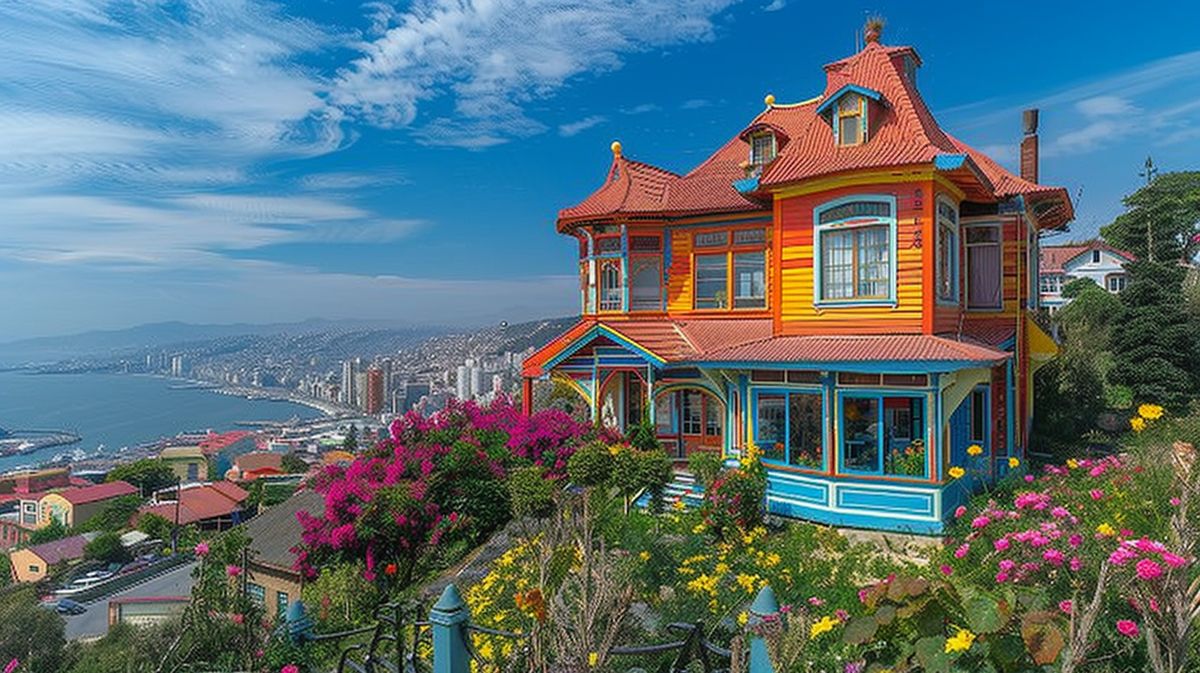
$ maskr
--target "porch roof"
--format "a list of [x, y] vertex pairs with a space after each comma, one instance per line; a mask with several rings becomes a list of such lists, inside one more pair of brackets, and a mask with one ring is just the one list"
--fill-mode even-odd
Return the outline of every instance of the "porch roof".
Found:
[[849, 371], [885, 371], [891, 368], [897, 371], [948, 371], [974, 366], [991, 366], [1007, 359], [1011, 354], [971, 341], [965, 341], [946, 336], [916, 334], [904, 335], [775, 336], [707, 352], [694, 364], [731, 366], [787, 365], [793, 367], [833, 367]]

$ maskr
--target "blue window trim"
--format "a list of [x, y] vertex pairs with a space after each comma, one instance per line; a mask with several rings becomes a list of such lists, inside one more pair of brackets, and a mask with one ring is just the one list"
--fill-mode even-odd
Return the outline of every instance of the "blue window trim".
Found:
[[[755, 444], [762, 448], [762, 443], [759, 438], [758, 417], [759, 398], [761, 394], [785, 395], [785, 456], [783, 461], [762, 457], [763, 463], [769, 466], [779, 466], [816, 474], [827, 473], [829, 464], [829, 425], [827, 421], [829, 397], [827, 387], [813, 384], [790, 386], [751, 386], [750, 391], [750, 405], [749, 421], [751, 425], [751, 435]], [[820, 468], [803, 466], [790, 463], [790, 404], [787, 403], [786, 396], [792, 394], [820, 394], [822, 407], [822, 461]]]
[[[838, 432], [836, 462], [838, 475], [859, 475], [876, 476], [900, 480], [925, 481], [929, 480], [929, 453], [935, 449], [931, 445], [936, 442], [929, 441], [930, 432], [929, 398], [927, 393], [907, 390], [873, 389], [837, 389], [836, 394], [836, 413]], [[884, 405], [882, 400], [887, 397], [904, 397], [922, 400], [922, 435], [926, 448], [926, 456], [923, 473], [919, 475], [907, 475], [887, 474], [883, 472], [884, 445], [885, 439], [882, 429], [884, 425]], [[845, 434], [844, 401], [845, 397], [878, 399], [878, 406], [877, 469], [873, 471], [847, 469], [844, 464], [844, 448]]]
[[[952, 258], [949, 265], [951, 276], [952, 298], [943, 298], [940, 294], [938, 286], [934, 288], [936, 303], [943, 306], [958, 306], [961, 301], [961, 278], [962, 258], [961, 251], [962, 243], [959, 206], [945, 194], [939, 194], [935, 200], [934, 208], [935, 212], [934, 222], [935, 226], [935, 269], [940, 269], [940, 248], [936, 243], [940, 241], [940, 230], [943, 226], [938, 206], [941, 202], [951, 206], [955, 213], [950, 244], [950, 250]], [[935, 285], [937, 281], [937, 274], [935, 270]]]
[[[813, 305], [820, 308], [857, 307], [870, 306], [893, 307], [897, 306], [897, 253], [897, 200], [894, 195], [880, 194], [854, 194], [823, 203], [814, 208], [812, 218], [814, 235], [813, 248], [813, 260], [814, 288]], [[887, 298], [823, 300], [823, 275], [822, 236], [826, 231], [838, 229], [842, 220], [822, 225], [818, 221], [821, 213], [844, 204], [859, 201], [869, 201], [890, 203], [891, 213], [890, 218], [876, 218], [876, 224], [887, 224], [889, 228], [889, 294]], [[872, 225], [864, 224], [845, 227], [849, 229]]]
[[835, 105], [842, 97], [848, 93], [854, 93], [877, 102], [882, 101], [882, 94], [878, 91], [857, 85], [853, 84], [847, 84], [837, 90], [818, 106], [815, 112], [819, 115], [835, 109]]

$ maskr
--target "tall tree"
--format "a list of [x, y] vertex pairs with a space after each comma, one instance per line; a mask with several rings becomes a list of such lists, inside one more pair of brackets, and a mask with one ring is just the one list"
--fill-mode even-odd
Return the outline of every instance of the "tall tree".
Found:
[[1101, 339], [1102, 343], [1089, 344], [1091, 348], [1107, 349], [1109, 328], [1120, 318], [1122, 307], [1120, 299], [1102, 288], [1091, 278], [1084, 277], [1071, 280], [1062, 290], [1062, 296], [1071, 300], [1054, 315], [1054, 320], [1058, 322], [1070, 339], [1072, 331], [1087, 331], [1089, 337]]
[[1200, 251], [1200, 171], [1168, 173], [1155, 177], [1150, 173], [1148, 184], [1124, 199], [1126, 211], [1101, 230], [1103, 238], [1115, 246], [1128, 250], [1142, 259], [1154, 262], [1174, 263], [1180, 260], [1193, 260]]
[[125, 481], [140, 489], [143, 495], [148, 495], [154, 491], [174, 485], [176, 480], [175, 474], [167, 463], [159, 459], [141, 459], [136, 461], [119, 465], [113, 468], [106, 476], [107, 481]]

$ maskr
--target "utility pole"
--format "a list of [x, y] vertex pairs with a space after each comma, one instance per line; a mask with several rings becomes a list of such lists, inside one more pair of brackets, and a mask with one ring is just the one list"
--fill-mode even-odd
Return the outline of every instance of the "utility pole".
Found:
[[[1152, 159], [1148, 154], [1145, 162], [1143, 172], [1139, 173], [1140, 176], [1145, 178], [1147, 187], [1152, 184], [1158, 172], [1158, 168], [1154, 166]], [[1152, 222], [1151, 218], [1147, 218], [1147, 243], [1148, 261], [1154, 263], [1154, 249], [1152, 227]]]

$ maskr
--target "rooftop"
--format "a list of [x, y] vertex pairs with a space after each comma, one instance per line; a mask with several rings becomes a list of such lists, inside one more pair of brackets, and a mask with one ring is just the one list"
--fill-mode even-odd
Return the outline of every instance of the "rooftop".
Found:
[[139, 495], [139, 490], [127, 482], [121, 481], [114, 481], [85, 487], [72, 488], [60, 491], [59, 495], [74, 505], [78, 505], [105, 500], [128, 495]]

